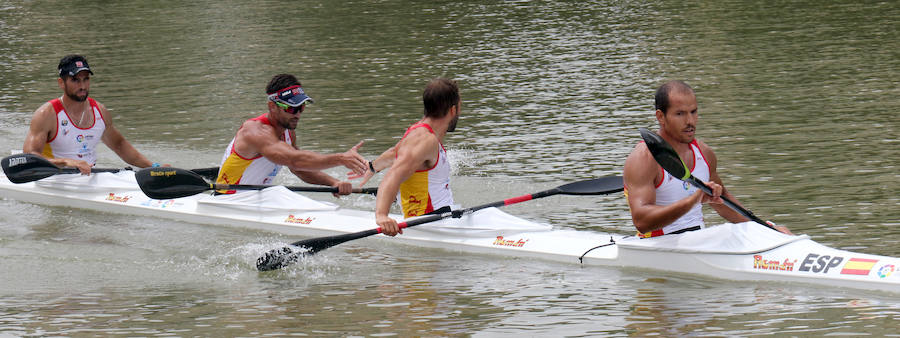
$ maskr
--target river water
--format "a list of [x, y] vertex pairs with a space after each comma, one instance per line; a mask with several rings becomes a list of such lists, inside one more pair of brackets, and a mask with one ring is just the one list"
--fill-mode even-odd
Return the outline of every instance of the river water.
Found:
[[[338, 153], [365, 139], [361, 154], [371, 159], [395, 142], [407, 126], [421, 116], [421, 90], [428, 79], [442, 75], [459, 80], [464, 103], [460, 127], [445, 140], [454, 164], [452, 189], [458, 202], [470, 207], [578, 180], [621, 173], [625, 157], [639, 140], [638, 127], [653, 127], [653, 93], [667, 79], [684, 79], [696, 89], [700, 107], [699, 137], [717, 150], [720, 176], [747, 208], [831, 247], [900, 257], [900, 131], [900, 30], [896, 29], [900, 8], [896, 2], [858, 1], [807, 2], [685, 1], [262, 1], [0, 1], [0, 149], [20, 149], [32, 111], [57, 95], [56, 64], [65, 53], [86, 54], [94, 71], [90, 95], [108, 106], [120, 131], [150, 159], [186, 168], [215, 166], [240, 122], [265, 110], [265, 84], [276, 72], [296, 73], [316, 103], [303, 113], [298, 131], [301, 149]], [[276, 233], [32, 204], [2, 198], [0, 212], [0, 336], [264, 336], [268, 335], [353, 336], [599, 336], [900, 335], [900, 296], [807, 285], [726, 281], [638, 270], [591, 267], [529, 259], [513, 259], [363, 240], [347, 243], [278, 273], [256, 273], [252, 263], [264, 249], [298, 239]], [[626, 234], [634, 232], [623, 196], [551, 197], [505, 208], [508, 213], [563, 228]], [[348, 208], [373, 210], [374, 198], [354, 195], [337, 202]], [[102, 146], [100, 167], [123, 166], [116, 156]], [[708, 224], [722, 222], [716, 214], [708, 214]], [[282, 183], [300, 181], [282, 174]]]

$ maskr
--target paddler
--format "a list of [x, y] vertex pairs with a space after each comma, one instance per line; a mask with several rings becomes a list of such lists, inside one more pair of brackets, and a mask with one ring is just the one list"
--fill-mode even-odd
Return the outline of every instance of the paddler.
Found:
[[261, 115], [244, 121], [225, 150], [216, 183], [227, 184], [271, 184], [282, 166], [286, 166], [294, 174], [306, 183], [337, 187], [340, 195], [350, 194], [353, 186], [350, 182], [336, 179], [321, 170], [338, 166], [343, 166], [360, 175], [364, 174], [368, 167], [366, 160], [356, 152], [364, 143], [362, 141], [343, 153], [323, 154], [312, 151], [299, 149], [296, 144], [296, 130], [300, 116], [313, 101], [304, 91], [299, 80], [291, 74], [280, 74], [273, 76], [266, 88], [267, 112]]
[[90, 83], [92, 72], [84, 55], [65, 55], [58, 63], [58, 86], [63, 91], [63, 95], [42, 105], [34, 112], [23, 147], [23, 152], [43, 156], [56, 166], [63, 167], [75, 167], [84, 175], [90, 174], [90, 168], [96, 164], [95, 148], [102, 141], [124, 161], [134, 166], [143, 168], [160, 165], [149, 160], [130, 144], [114, 126], [112, 116], [105, 106], [89, 96]]
[[403, 215], [407, 218], [426, 214], [448, 212], [454, 203], [450, 186], [450, 166], [443, 143], [446, 133], [455, 130], [460, 114], [460, 99], [458, 85], [453, 79], [437, 78], [430, 81], [426, 86], [423, 93], [424, 117], [408, 128], [398, 143], [368, 164], [368, 169], [360, 186], [366, 182], [376, 173], [386, 169], [390, 169], [379, 185], [375, 212], [376, 222], [385, 235], [393, 236], [402, 232], [398, 227], [397, 221], [387, 215], [395, 198], [401, 202]]
[[[655, 96], [655, 115], [660, 127], [657, 133], [677, 151], [695, 178], [705, 182], [712, 189], [712, 195], [707, 195], [692, 185], [672, 176], [657, 163], [644, 142], [639, 143], [627, 158], [624, 167], [625, 194], [632, 214], [632, 219], [640, 237], [646, 238], [703, 229], [704, 222], [701, 204], [708, 204], [721, 216], [733, 224], [749, 220], [725, 205], [721, 197], [724, 196], [739, 204], [734, 197], [724, 186], [717, 172], [717, 158], [711, 147], [694, 137], [699, 116], [697, 100], [693, 89], [683, 81], [670, 81], [659, 87]], [[776, 229], [787, 234], [792, 234], [786, 227], [775, 225]]]

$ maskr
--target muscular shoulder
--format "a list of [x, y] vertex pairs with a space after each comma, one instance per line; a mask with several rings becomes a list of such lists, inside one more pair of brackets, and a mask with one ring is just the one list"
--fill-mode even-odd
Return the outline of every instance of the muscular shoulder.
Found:
[[33, 114], [31, 123], [33, 127], [39, 126], [46, 127], [50, 127], [55, 124], [56, 120], [56, 112], [51, 103], [50, 102], [46, 102], [36, 109]]
[[279, 138], [275, 135], [275, 131], [273, 127], [258, 120], [246, 120], [240, 127], [236, 134], [236, 143], [251, 144], [257, 146], [262, 146], [274, 142], [279, 141]]
[[651, 154], [646, 144], [642, 142], [634, 147], [632, 151], [628, 156], [626, 160], [625, 165], [626, 170], [629, 168], [641, 168], [649, 166], [654, 167], [656, 163]]
[[428, 167], [433, 164], [434, 159], [437, 155], [440, 144], [436, 136], [424, 128], [418, 128], [411, 131], [397, 144], [397, 157], [402, 161], [410, 160], [416, 162], [426, 163], [422, 167]]
[[274, 130], [272, 126], [265, 124], [258, 120], [248, 120], [243, 122], [237, 132], [237, 137], [242, 138], [256, 138], [265, 137], [273, 134]]
[[421, 148], [422, 149], [435, 148], [440, 145], [440, 144], [436, 136], [425, 128], [417, 128], [410, 131], [410, 133], [406, 135], [401, 143], [401, 147], [409, 149]]
[[41, 116], [39, 117], [50, 116], [55, 116], [56, 112], [50, 101], [46, 102], [40, 106], [35, 110], [34, 115], [36, 117]]
[[659, 166], [656, 162], [645, 143], [642, 142], [637, 144], [627, 158], [625, 162], [623, 175], [626, 181], [626, 186], [633, 185], [654, 184], [659, 172]]

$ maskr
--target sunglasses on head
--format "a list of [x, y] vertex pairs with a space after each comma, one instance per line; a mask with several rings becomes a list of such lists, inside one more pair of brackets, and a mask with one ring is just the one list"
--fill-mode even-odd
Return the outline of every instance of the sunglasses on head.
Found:
[[276, 105], [282, 108], [286, 112], [290, 114], [294, 114], [301, 113], [305, 110], [306, 103], [301, 104], [300, 106], [294, 107], [288, 105], [280, 102], [274, 101], [273, 101]]

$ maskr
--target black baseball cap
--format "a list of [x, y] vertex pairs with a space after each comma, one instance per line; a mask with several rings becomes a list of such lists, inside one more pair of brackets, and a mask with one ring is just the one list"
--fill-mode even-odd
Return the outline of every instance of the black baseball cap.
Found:
[[82, 71], [88, 71], [91, 75], [95, 74], [90, 70], [87, 60], [83, 56], [77, 55], [69, 55], [61, 58], [58, 68], [60, 77], [67, 76], [74, 76]]

